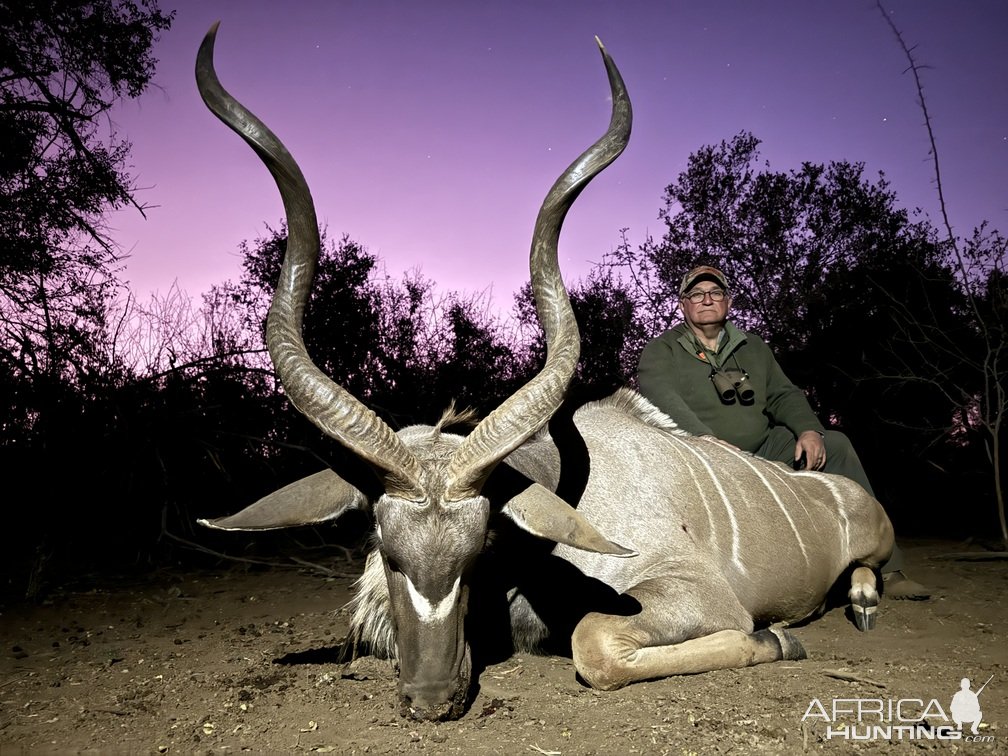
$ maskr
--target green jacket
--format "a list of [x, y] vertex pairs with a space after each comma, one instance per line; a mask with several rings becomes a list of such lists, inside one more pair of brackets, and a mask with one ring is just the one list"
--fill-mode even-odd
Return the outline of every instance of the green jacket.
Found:
[[[813, 412], [803, 392], [786, 377], [769, 348], [759, 337], [741, 331], [728, 322], [721, 335], [717, 351], [711, 354], [706, 351], [683, 322], [648, 343], [642, 353], [639, 364], [639, 384], [641, 393], [685, 430], [695, 435], [713, 435], [753, 453], [764, 443], [772, 427], [785, 425], [796, 437], [807, 430], [823, 433], [823, 427]], [[712, 363], [721, 367], [740, 368], [747, 372], [755, 395], [752, 404], [722, 403], [711, 381]]]

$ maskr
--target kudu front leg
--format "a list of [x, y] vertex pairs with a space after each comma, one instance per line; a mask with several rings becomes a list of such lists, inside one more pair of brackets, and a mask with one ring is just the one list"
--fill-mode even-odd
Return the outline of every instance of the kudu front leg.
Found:
[[[738, 668], [767, 662], [805, 658], [805, 650], [796, 638], [784, 629], [775, 627], [753, 632], [753, 620], [726, 585], [689, 584], [681, 579], [664, 578], [648, 581], [628, 591], [645, 608], [638, 614], [629, 616], [589, 613], [578, 624], [572, 636], [572, 652], [576, 669], [585, 682], [598, 689], [613, 690], [634, 682], [684, 674], [693, 674], [721, 669]], [[697, 596], [721, 598], [718, 606], [696, 601]]]
[[854, 569], [851, 576], [851, 587], [848, 594], [855, 622], [859, 630], [866, 631], [873, 629], [875, 625], [879, 600], [875, 572], [870, 568], [862, 566]]
[[657, 679], [674, 675], [694, 674], [722, 669], [730, 669], [777, 661], [804, 659], [806, 654], [802, 645], [792, 634], [782, 628], [772, 627], [749, 633], [739, 630], [723, 630], [670, 645], [638, 646], [631, 641], [632, 636], [624, 631], [591, 627], [599, 621], [622, 619], [597, 615], [588, 625], [580, 624], [575, 632], [573, 650], [575, 666], [582, 679], [596, 689], [613, 690], [634, 682]]

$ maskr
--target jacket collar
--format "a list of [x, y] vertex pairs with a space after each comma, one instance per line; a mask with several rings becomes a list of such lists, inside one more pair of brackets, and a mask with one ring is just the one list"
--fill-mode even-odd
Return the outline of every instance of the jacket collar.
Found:
[[717, 352], [713, 353], [702, 345], [685, 323], [681, 323], [671, 329], [681, 347], [697, 359], [715, 366], [720, 367], [737, 348], [746, 341], [745, 333], [736, 328], [731, 322], [726, 322], [722, 331], [719, 335]]

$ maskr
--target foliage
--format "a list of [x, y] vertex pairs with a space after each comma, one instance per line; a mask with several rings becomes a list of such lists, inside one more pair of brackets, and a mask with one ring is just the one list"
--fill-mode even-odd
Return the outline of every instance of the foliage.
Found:
[[690, 156], [686, 170], [666, 188], [659, 216], [666, 226], [662, 240], [647, 239], [637, 252], [624, 241], [608, 261], [618, 267], [631, 269], [629, 276], [646, 330], [654, 336], [675, 319], [681, 276], [694, 265], [705, 263], [722, 269], [731, 282], [736, 319], [774, 345], [803, 344], [808, 337], [804, 319], [821, 295], [820, 279], [824, 271], [848, 270], [866, 260], [882, 266], [898, 256], [903, 236], [924, 231], [909, 224], [905, 212], [897, 208], [884, 176], [871, 184], [864, 177], [862, 163], [835, 162], [825, 165], [803, 163], [799, 170], [776, 172], [760, 162], [758, 139], [746, 131], [716, 146], [704, 146]]
[[111, 246], [99, 223], [103, 211], [135, 203], [132, 181], [124, 166], [130, 144], [113, 136], [105, 141], [100, 133], [100, 123], [118, 99], [141, 95], [153, 75], [156, 62], [150, 51], [160, 32], [170, 26], [171, 16], [160, 13], [155, 2], [133, 3], [104, 0], [100, 2], [0, 2], [0, 25], [5, 30], [0, 47], [0, 188], [0, 243], [7, 252], [0, 264], [0, 279], [46, 272], [61, 253], [68, 253], [67, 242], [79, 246], [86, 239], [107, 252]]
[[645, 343], [644, 334], [637, 319], [632, 294], [609, 270], [595, 269], [571, 291], [571, 304], [578, 322], [582, 340], [581, 357], [576, 377], [589, 396], [607, 396], [621, 386], [631, 384], [635, 378], [637, 359]]
[[137, 96], [148, 86], [156, 64], [151, 51], [160, 31], [169, 28], [172, 16], [160, 13], [155, 2], [133, 3], [111, 0], [99, 2], [12, 2], [0, 1], [0, 26], [5, 30], [0, 43], [0, 248], [5, 249], [0, 264], [0, 357], [14, 374], [29, 376], [45, 373], [50, 379], [79, 380], [81, 373], [91, 368], [95, 338], [107, 325], [103, 318], [116, 289], [115, 275], [119, 254], [103, 230], [102, 217], [107, 210], [136, 203], [134, 182], [125, 168], [129, 144], [116, 136], [110, 125], [104, 134], [101, 125], [118, 99]]
[[[581, 354], [571, 391], [576, 401], [599, 398], [611, 393], [618, 387], [631, 384], [635, 379], [637, 358], [645, 342], [645, 332], [641, 325], [634, 293], [614, 272], [612, 268], [597, 267], [584, 279], [571, 286], [569, 293], [572, 309], [578, 323], [581, 342]], [[530, 285], [526, 284], [515, 296], [514, 314], [519, 345], [519, 357], [529, 374], [545, 361], [545, 343], [537, 318]]]
[[[346, 236], [334, 245], [323, 236], [321, 254], [310, 299], [305, 311], [304, 336], [306, 347], [319, 368], [328, 375], [340, 377], [342, 385], [354, 395], [366, 394], [370, 387], [368, 367], [377, 358], [380, 345], [379, 321], [374, 314], [380, 309], [378, 292], [371, 279], [376, 267], [376, 258]], [[241, 244], [243, 273], [237, 289], [237, 299], [245, 305], [247, 324], [259, 323], [264, 334], [269, 301], [277, 283], [286, 246], [286, 229], [283, 225], [279, 230], [269, 229], [269, 234], [252, 245]]]
[[[452, 400], [486, 412], [506, 397], [514, 375], [511, 343], [501, 324], [481, 299], [452, 292], [438, 296], [433, 283], [414, 273], [397, 282], [381, 273], [375, 257], [346, 236], [334, 243], [324, 235], [314, 284], [304, 316], [305, 347], [317, 365], [357, 397], [377, 407], [394, 425], [433, 420]], [[283, 226], [250, 244], [242, 244], [243, 276], [230, 290], [246, 322], [264, 324], [287, 241]]]

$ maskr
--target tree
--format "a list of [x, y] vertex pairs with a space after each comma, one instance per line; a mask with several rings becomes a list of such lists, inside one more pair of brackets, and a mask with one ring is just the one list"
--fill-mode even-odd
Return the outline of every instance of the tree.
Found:
[[[380, 309], [379, 290], [373, 279], [377, 263], [376, 257], [345, 235], [335, 244], [322, 234], [321, 252], [304, 321], [304, 338], [309, 354], [321, 370], [338, 381], [355, 396], [366, 397], [371, 387], [372, 376], [369, 372], [381, 354]], [[266, 317], [286, 250], [286, 225], [277, 229], [268, 228], [268, 235], [250, 244], [243, 242], [240, 248], [243, 269], [238, 296], [247, 308], [247, 323], [259, 323], [264, 334]]]
[[654, 336], [675, 319], [679, 284], [684, 273], [701, 262], [721, 268], [731, 280], [735, 318], [774, 345], [801, 345], [807, 340], [806, 315], [821, 293], [820, 280], [825, 271], [848, 270], [862, 260], [890, 261], [897, 253], [901, 236], [926, 234], [926, 228], [911, 225], [905, 212], [895, 206], [895, 198], [883, 176], [873, 183], [865, 179], [863, 164], [842, 161], [823, 165], [803, 163], [800, 169], [776, 173], [760, 161], [758, 138], [744, 131], [729, 140], [700, 149], [689, 157], [687, 168], [665, 191], [659, 216], [666, 226], [662, 240], [647, 239], [636, 252], [624, 241], [608, 261], [626, 273], [648, 332]]
[[[620, 387], [632, 383], [635, 377], [637, 358], [647, 339], [638, 314], [639, 304], [629, 286], [617, 276], [612, 268], [597, 266], [588, 276], [572, 285], [569, 290], [571, 306], [578, 323], [581, 346], [579, 362], [569, 395], [575, 404], [600, 398]], [[515, 294], [513, 310], [515, 352], [519, 375], [531, 377], [545, 361], [545, 345], [529, 283]]]
[[[513, 390], [515, 373], [512, 343], [496, 317], [492, 315], [481, 298], [450, 292], [438, 296], [433, 283], [414, 273], [399, 281], [382, 276], [376, 257], [346, 236], [334, 244], [323, 235], [319, 261], [304, 319], [304, 338], [308, 352], [317, 366], [363, 402], [368, 403], [395, 427], [418, 422], [432, 422], [451, 401], [487, 412]], [[233, 291], [249, 322], [264, 324], [286, 246], [284, 226], [251, 244], [242, 244], [243, 276]]]
[[104, 213], [131, 204], [141, 210], [126, 163], [130, 145], [109, 127], [106, 136], [100, 127], [117, 100], [140, 95], [150, 82], [156, 61], [151, 50], [160, 32], [169, 28], [173, 14], [162, 14], [153, 0], [143, 0], [140, 5], [122, 0], [51, 2], [0, 0], [0, 144], [0, 285], [0, 312], [3, 318], [2, 355], [15, 370], [33, 374], [42, 371], [54, 376], [82, 369], [81, 353], [100, 322], [113, 285], [119, 254], [103, 228]]
[[634, 300], [627, 287], [608, 270], [595, 269], [571, 290], [571, 304], [578, 322], [582, 340], [581, 356], [576, 377], [587, 397], [601, 397], [634, 380], [637, 360], [646, 340], [635, 314]]
[[105, 232], [104, 213], [131, 204], [140, 209], [126, 164], [130, 143], [116, 136], [107, 116], [117, 101], [140, 95], [154, 73], [153, 45], [160, 32], [169, 28], [172, 14], [162, 14], [153, 0], [139, 4], [118, 0], [48, 2], [0, 0], [0, 215], [0, 384], [7, 405], [0, 431], [0, 461], [8, 477], [34, 481], [36, 499], [48, 507], [18, 507], [8, 530], [12, 535], [4, 558], [34, 558], [36, 575], [51, 548], [47, 533], [59, 530], [71, 534], [87, 511], [82, 481], [102, 478], [95, 466], [112, 421], [121, 415], [110, 399], [123, 384], [124, 373], [112, 347], [116, 323], [109, 318], [119, 284], [116, 278], [120, 254]]
[[476, 410], [480, 416], [484, 416], [494, 409], [516, 390], [528, 377], [518, 372], [514, 349], [500, 327], [498, 320], [485, 308], [480, 308], [478, 298], [464, 297], [452, 292], [443, 303], [441, 346], [428, 356], [433, 381], [430, 407], [438, 413], [454, 401], [459, 406]]
[[[902, 326], [915, 341], [934, 351], [941, 351], [967, 367], [968, 381], [934, 382], [958, 405], [961, 427], [982, 434], [992, 475], [994, 498], [1003, 549], [1008, 550], [1008, 517], [1006, 513], [1006, 481], [1005, 450], [1008, 433], [1008, 288], [1005, 284], [1008, 272], [1006, 239], [996, 230], [990, 232], [984, 223], [965, 242], [955, 235], [947, 212], [938, 149], [921, 77], [921, 67], [880, 0], [876, 0], [877, 8], [893, 33], [909, 64], [928, 137], [946, 245], [955, 281], [966, 302], [964, 318], [977, 337], [969, 342], [961, 342], [951, 337], [935, 324], [929, 313], [902, 313]], [[930, 380], [911, 373], [902, 373], [897, 379], [912, 382]]]
[[0, 45], [0, 187], [0, 241], [7, 253], [0, 264], [3, 276], [31, 273], [47, 267], [69, 241], [83, 237], [107, 250], [111, 245], [101, 226], [101, 215], [109, 209], [135, 204], [133, 182], [124, 165], [130, 143], [112, 136], [104, 142], [98, 127], [118, 99], [139, 96], [149, 84], [156, 62], [151, 53], [159, 32], [169, 28], [173, 14], [163, 15], [153, 0], [143, 0], [142, 5], [114, 0], [50, 2], [0, 1], [0, 25], [5, 30]]

